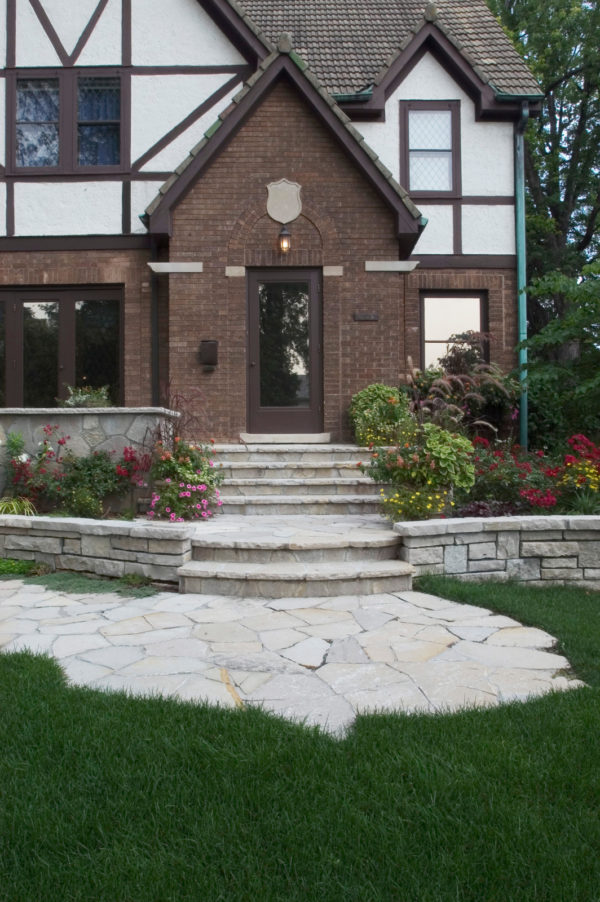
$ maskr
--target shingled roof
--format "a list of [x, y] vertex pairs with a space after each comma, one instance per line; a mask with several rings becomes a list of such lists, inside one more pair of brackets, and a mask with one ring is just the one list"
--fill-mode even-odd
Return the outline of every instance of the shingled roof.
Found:
[[433, 16], [436, 25], [475, 69], [483, 82], [489, 84], [497, 94], [540, 96], [539, 86], [483, 0], [435, 0], [435, 8], [425, 0], [228, 0], [239, 10], [245, 11], [259, 34], [275, 45], [282, 32], [291, 34], [293, 46], [329, 92], [338, 95], [359, 93], [378, 83], [398, 54]]

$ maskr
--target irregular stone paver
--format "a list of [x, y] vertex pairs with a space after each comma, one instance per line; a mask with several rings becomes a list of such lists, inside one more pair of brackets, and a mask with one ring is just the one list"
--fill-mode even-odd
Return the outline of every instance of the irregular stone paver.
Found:
[[418, 592], [325, 598], [251, 599], [165, 593], [142, 599], [124, 599], [116, 595], [71, 595], [12, 580], [0, 584], [0, 650], [15, 651], [27, 648], [57, 657], [72, 683], [139, 694], [163, 694], [194, 702], [205, 701], [231, 708], [254, 704], [287, 718], [321, 726], [335, 734], [344, 731], [359, 712], [388, 710], [441, 712], [474, 705], [485, 706], [583, 685], [566, 677], [567, 659], [553, 652], [554, 639], [542, 630], [530, 628], [480, 607], [463, 605]]

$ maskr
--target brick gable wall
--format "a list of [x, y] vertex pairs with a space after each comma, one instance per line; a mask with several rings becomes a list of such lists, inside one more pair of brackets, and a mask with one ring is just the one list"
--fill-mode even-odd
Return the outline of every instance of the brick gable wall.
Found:
[[[409, 276], [390, 273], [365, 273], [365, 260], [399, 258], [393, 214], [322, 123], [290, 86], [278, 83], [174, 210], [170, 256], [172, 260], [198, 259], [204, 262], [204, 274], [170, 276], [170, 329], [169, 352], [171, 380], [188, 397], [201, 388], [206, 427], [215, 438], [236, 440], [246, 428], [246, 279], [225, 277], [225, 266], [266, 267], [343, 266], [343, 276], [323, 278], [323, 329], [324, 427], [336, 441], [349, 438], [345, 411], [352, 395], [372, 381], [398, 384], [408, 370], [407, 355], [416, 363], [420, 361], [419, 290], [428, 288], [488, 291], [491, 329], [497, 337], [491, 355], [505, 367], [512, 366], [516, 339], [514, 319], [514, 274], [510, 271], [418, 270]], [[284, 257], [276, 249], [279, 226], [266, 215], [267, 184], [282, 177], [302, 185], [303, 214], [291, 225], [292, 251]], [[220, 351], [219, 365], [213, 373], [203, 373], [197, 362], [197, 346], [202, 339], [218, 339]], [[377, 313], [378, 322], [354, 322], [353, 313]]]

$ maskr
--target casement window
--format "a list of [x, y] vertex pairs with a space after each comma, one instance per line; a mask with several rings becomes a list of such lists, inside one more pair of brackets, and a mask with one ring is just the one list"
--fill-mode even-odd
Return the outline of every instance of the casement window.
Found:
[[458, 101], [401, 101], [401, 182], [413, 197], [456, 196], [460, 194], [460, 105]]
[[80, 69], [66, 69], [55, 71], [19, 72], [10, 74], [9, 101], [12, 106], [12, 114], [9, 118], [9, 142], [14, 152], [13, 167], [20, 173], [43, 170], [61, 173], [85, 171], [112, 171], [122, 168], [124, 163], [123, 131], [121, 122], [122, 92], [121, 78], [118, 72]]
[[117, 287], [0, 289], [0, 405], [10, 407], [52, 407], [68, 396], [67, 386], [89, 386], [95, 388], [108, 385], [112, 403], [118, 405], [122, 400], [122, 383], [121, 322], [122, 290]]
[[421, 367], [436, 366], [441, 358], [445, 356], [451, 344], [450, 340], [451, 336], [469, 331], [480, 332], [487, 332], [487, 309], [485, 293], [456, 292], [456, 293], [423, 292], [421, 296], [422, 354]]

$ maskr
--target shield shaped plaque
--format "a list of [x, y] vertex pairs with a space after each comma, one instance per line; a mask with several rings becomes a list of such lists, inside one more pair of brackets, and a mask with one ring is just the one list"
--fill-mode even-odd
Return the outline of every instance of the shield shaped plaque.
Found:
[[302, 210], [302, 205], [300, 197], [301, 186], [286, 179], [282, 179], [267, 185], [268, 196], [267, 203], [267, 212], [270, 217], [277, 222], [284, 224], [294, 221], [300, 214]]

